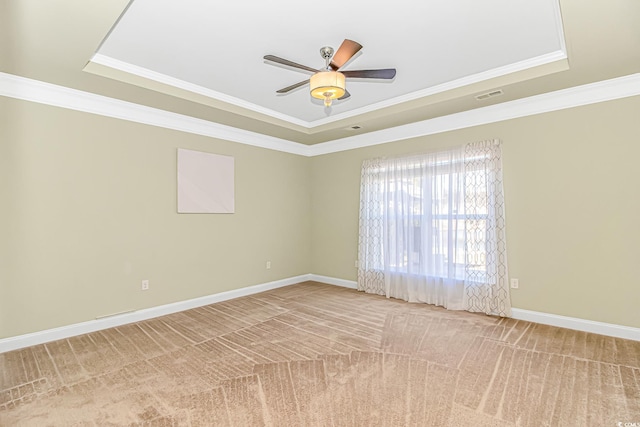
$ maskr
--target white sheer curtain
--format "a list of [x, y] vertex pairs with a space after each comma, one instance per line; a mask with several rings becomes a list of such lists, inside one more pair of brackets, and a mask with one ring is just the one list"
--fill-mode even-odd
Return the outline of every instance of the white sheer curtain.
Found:
[[498, 139], [473, 143], [457, 149], [408, 157], [368, 160], [363, 163], [361, 187], [358, 284], [359, 290], [411, 301], [433, 304], [456, 310], [467, 310], [502, 316], [511, 316], [506, 255], [504, 209], [501, 163], [501, 146]]

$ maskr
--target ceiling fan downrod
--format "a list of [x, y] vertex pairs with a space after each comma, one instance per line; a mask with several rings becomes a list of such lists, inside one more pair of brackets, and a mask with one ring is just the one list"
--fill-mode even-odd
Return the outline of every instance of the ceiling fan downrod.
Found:
[[[330, 68], [330, 63], [334, 53], [334, 49], [329, 46], [324, 46], [320, 50], [321, 57], [325, 59], [325, 72], [335, 72]], [[321, 94], [324, 98], [324, 103], [325, 107], [330, 107], [332, 103], [332, 99], [336, 97], [332, 91], [328, 91]]]
[[325, 67], [327, 71], [331, 70], [330, 65], [331, 60], [334, 54], [334, 50], [333, 48], [329, 46], [325, 46], [320, 49], [320, 51], [321, 57], [325, 59]]

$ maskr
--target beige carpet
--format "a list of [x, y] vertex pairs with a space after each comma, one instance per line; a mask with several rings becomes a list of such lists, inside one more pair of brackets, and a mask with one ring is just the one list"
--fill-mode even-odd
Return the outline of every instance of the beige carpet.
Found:
[[421, 304], [412, 304], [332, 286], [309, 282], [142, 322], [7, 353], [0, 354], [0, 426], [138, 425], [159, 426], [457, 426], [614, 426], [640, 422], [640, 343], [513, 320], [445, 310]]

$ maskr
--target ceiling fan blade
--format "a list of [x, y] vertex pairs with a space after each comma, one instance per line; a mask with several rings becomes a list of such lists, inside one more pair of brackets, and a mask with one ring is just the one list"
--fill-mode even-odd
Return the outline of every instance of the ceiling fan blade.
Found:
[[340, 72], [346, 77], [357, 78], [364, 78], [387, 79], [393, 79], [396, 74], [396, 69], [390, 68], [392, 69], [361, 70], [343, 71]]
[[286, 93], [292, 90], [302, 86], [308, 83], [309, 83], [309, 79], [302, 81], [287, 87], [281, 89], [275, 92], [280, 93]]
[[345, 90], [345, 94], [341, 97], [337, 99], [339, 100], [342, 100], [350, 97], [351, 96], [349, 92]]
[[341, 67], [362, 48], [362, 45], [354, 41], [347, 39], [345, 39], [339, 48], [334, 55], [330, 64], [330, 65], [333, 70], [337, 70]]
[[264, 55], [263, 59], [281, 64], [300, 69], [314, 73], [315, 73], [319, 70], [313, 68], [290, 61], [273, 55]]

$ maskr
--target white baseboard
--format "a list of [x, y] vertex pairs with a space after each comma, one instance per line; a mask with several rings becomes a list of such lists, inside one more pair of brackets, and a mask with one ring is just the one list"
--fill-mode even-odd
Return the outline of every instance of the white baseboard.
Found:
[[0, 339], [0, 353], [6, 352], [18, 349], [106, 329], [153, 318], [211, 304], [258, 293], [306, 281], [312, 280], [309, 274], [289, 278], [228, 291], [160, 306], [123, 313], [84, 322], [12, 337]]
[[[358, 282], [314, 274], [306, 274], [298, 276], [256, 285], [155, 307], [118, 314], [89, 321], [18, 336], [0, 339], [0, 353], [67, 338], [149, 319], [173, 313], [262, 292], [306, 281], [314, 281], [347, 288], [356, 289]], [[640, 328], [631, 327], [551, 314], [521, 309], [513, 308], [512, 313], [514, 319], [526, 321], [615, 337], [640, 341]]]
[[512, 308], [512, 318], [542, 324], [604, 335], [638, 341], [640, 341], [640, 328], [631, 327], [620, 325], [594, 321], [546, 313], [527, 310], [524, 309]]
[[313, 274], [310, 274], [308, 280], [344, 287], [353, 289], [357, 289], [357, 282], [343, 279], [341, 279], [325, 276]]
[[[615, 337], [633, 340], [640, 341], [640, 328], [631, 327], [582, 319], [515, 308], [512, 308], [512, 318], [542, 324], [598, 334]], [[319, 275], [311, 274], [309, 280], [355, 289], [357, 288], [357, 282]]]

